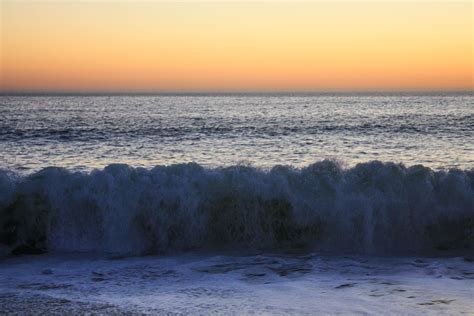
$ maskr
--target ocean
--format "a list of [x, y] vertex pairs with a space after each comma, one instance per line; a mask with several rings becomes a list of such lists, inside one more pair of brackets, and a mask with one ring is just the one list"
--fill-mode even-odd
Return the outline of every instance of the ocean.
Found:
[[380, 94], [261, 94], [0, 96], [0, 310], [9, 312], [48, 311], [54, 307], [58, 313], [100, 313], [269, 314], [358, 313], [367, 314], [472, 313], [474, 289], [474, 100], [472, 93]]
[[474, 99], [472, 94], [390, 95], [377, 94], [370, 95], [205, 95], [171, 96], [0, 96], [0, 148], [3, 154], [0, 158], [0, 167], [22, 173], [30, 173], [50, 166], [67, 168], [72, 171], [88, 171], [115, 163], [124, 163], [136, 167], [147, 167], [192, 162], [208, 167], [218, 167], [245, 164], [268, 168], [278, 165], [302, 167], [324, 159], [337, 160], [349, 166], [374, 160], [412, 165], [422, 164], [433, 169], [470, 168], [474, 165]]

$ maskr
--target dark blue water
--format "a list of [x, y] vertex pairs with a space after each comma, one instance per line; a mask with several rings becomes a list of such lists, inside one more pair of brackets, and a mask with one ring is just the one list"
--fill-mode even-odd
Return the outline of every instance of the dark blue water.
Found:
[[434, 168], [469, 168], [474, 166], [474, 97], [468, 94], [450, 95], [292, 95], [174, 96], [56, 96], [26, 97], [0, 96], [0, 167], [27, 173], [49, 166], [59, 166], [74, 170], [88, 170], [114, 163], [126, 163], [131, 165], [148, 167], [193, 161], [206, 166], [229, 166], [242, 163], [263, 167], [271, 167], [278, 164], [302, 166], [325, 159], [337, 160], [349, 166], [372, 160], [410, 164], [421, 164]]

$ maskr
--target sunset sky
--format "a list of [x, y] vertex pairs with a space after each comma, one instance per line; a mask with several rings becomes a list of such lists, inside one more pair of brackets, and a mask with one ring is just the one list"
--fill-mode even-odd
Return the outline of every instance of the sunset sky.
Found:
[[444, 1], [345, 1], [265, 2], [246, 1], [240, 2], [218, 1], [211, 2], [193, 1], [184, 2], [162, 1], [34, 1], [0, 0], [1, 37], [0, 91], [5, 92], [90, 92], [113, 91], [121, 92], [258, 91], [336, 91], [413, 90], [469, 90], [473, 88], [473, 10], [471, 1], [458, 2]]

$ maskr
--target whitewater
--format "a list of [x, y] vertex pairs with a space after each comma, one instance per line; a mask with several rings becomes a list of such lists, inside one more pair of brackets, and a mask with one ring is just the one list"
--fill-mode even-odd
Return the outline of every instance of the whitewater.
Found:
[[391, 163], [371, 162], [344, 169], [333, 161], [323, 161], [301, 169], [279, 166], [267, 171], [248, 166], [208, 169], [195, 164], [158, 166], [150, 170], [122, 165], [113, 165], [90, 173], [72, 172], [59, 168], [48, 168], [25, 177], [0, 171], [1, 236], [4, 243], [16, 247], [13, 252], [46, 250], [76, 252], [99, 252], [123, 255], [137, 255], [197, 249], [269, 249], [310, 247], [330, 251], [372, 254], [427, 253], [444, 250], [473, 251], [474, 244], [474, 171], [453, 169], [448, 171], [436, 171], [420, 166], [407, 167]]
[[0, 96], [0, 313], [13, 314], [325, 314], [474, 314], [474, 112], [472, 94], [420, 94], [324, 95], [59, 96]]

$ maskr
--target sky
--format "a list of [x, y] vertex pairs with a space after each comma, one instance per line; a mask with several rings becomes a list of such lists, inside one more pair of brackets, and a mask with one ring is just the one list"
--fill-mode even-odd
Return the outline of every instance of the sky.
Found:
[[370, 91], [473, 90], [473, 6], [471, 1], [289, 1], [180, 1], [82, 1], [0, 0], [0, 92], [248, 92], [269, 91], [273, 92]]

